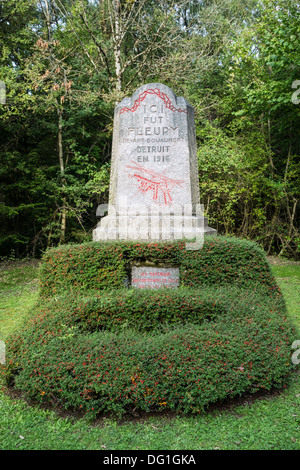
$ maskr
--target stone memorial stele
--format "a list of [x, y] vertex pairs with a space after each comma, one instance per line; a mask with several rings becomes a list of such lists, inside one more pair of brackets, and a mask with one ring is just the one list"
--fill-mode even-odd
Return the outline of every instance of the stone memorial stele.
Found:
[[209, 227], [201, 209], [200, 200], [194, 114], [194, 108], [182, 97], [177, 97], [169, 87], [158, 83], [152, 83], [141, 86], [129, 97], [125, 98], [115, 107], [109, 198], [109, 203], [98, 207], [96, 215], [102, 217], [93, 233], [93, 241], [117, 240], [160, 241], [187, 239], [198, 239], [206, 234], [215, 234], [215, 230]]

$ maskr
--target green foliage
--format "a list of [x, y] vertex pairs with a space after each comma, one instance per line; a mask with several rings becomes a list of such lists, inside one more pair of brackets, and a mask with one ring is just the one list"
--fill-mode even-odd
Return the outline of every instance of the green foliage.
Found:
[[226, 307], [215, 300], [215, 292], [211, 292], [182, 289], [154, 289], [156, 290], [142, 289], [144, 290], [111, 291], [98, 298], [93, 297], [85, 300], [76, 307], [76, 312], [80, 320], [80, 325], [91, 331], [107, 329], [116, 331], [120, 328], [128, 328], [140, 331], [150, 331], [161, 326], [161, 324], [188, 323], [201, 324], [204, 320], [213, 318], [218, 314], [226, 311]]
[[[51, 299], [47, 299], [38, 306], [35, 315], [48, 312], [57, 322], [70, 325], [76, 324], [81, 331], [100, 331], [104, 330], [115, 331], [126, 328], [142, 332], [147, 332], [161, 329], [161, 325], [170, 325], [192, 323], [200, 325], [205, 321], [209, 321], [227, 312], [232, 312], [238, 309], [239, 314], [252, 308], [264, 308], [265, 302], [264, 296], [256, 292], [252, 296], [251, 292], [233, 287], [221, 287], [217, 289], [210, 286], [205, 288], [191, 289], [184, 288], [180, 289], [145, 289], [139, 290], [133, 289], [105, 291], [93, 296], [85, 294], [74, 296], [74, 294], [65, 294]], [[242, 306], [239, 301], [236, 306], [236, 299], [240, 295], [245, 301]], [[277, 298], [273, 303], [273, 309], [278, 308], [279, 302]], [[268, 302], [269, 308], [273, 302]]]
[[205, 285], [212, 285], [235, 284], [241, 287], [252, 285], [260, 289], [268, 290], [276, 294], [278, 290], [263, 251], [253, 242], [232, 237], [218, 236], [206, 236], [201, 250], [187, 250], [183, 241], [160, 243], [111, 242], [91, 242], [80, 245], [66, 245], [49, 250], [44, 254], [40, 272], [41, 296], [49, 296], [67, 290], [77, 292], [91, 290], [99, 290], [124, 287], [126, 279], [130, 276], [130, 268], [132, 263], [142, 263], [146, 261], [158, 264], [163, 262], [173, 266], [180, 266], [180, 274], [182, 286], [193, 288]]
[[124, 280], [126, 276], [122, 250], [118, 244], [85, 243], [81, 245], [66, 245], [47, 251], [43, 258], [40, 274], [41, 288], [41, 295], [52, 295], [67, 289], [76, 291], [80, 290], [120, 288], [124, 286]]
[[6, 84], [6, 104], [0, 106], [1, 159], [3, 163], [0, 176], [1, 209], [0, 256], [8, 256], [13, 249], [18, 258], [28, 254], [38, 258], [45, 249], [66, 242], [76, 243], [87, 240], [97, 222], [95, 214], [97, 206], [108, 201], [113, 111], [114, 104], [148, 81], [165, 83], [189, 101], [196, 111], [201, 200], [212, 225], [219, 233], [240, 236], [257, 241], [269, 254], [276, 253], [297, 258], [299, 250], [298, 212], [299, 196], [299, 106], [291, 100], [299, 79], [299, 47], [298, 4], [291, 0], [244, 0], [204, 2], [181, 2], [146, 1], [117, 3], [110, 0], [103, 2], [48, 2], [49, 18], [44, 2], [7, 0], [0, 8], [0, 80]]
[[[34, 310], [18, 333], [7, 339], [7, 363], [2, 367], [6, 383], [26, 392], [28, 396], [39, 402], [81, 410], [93, 416], [103, 412], [124, 413], [137, 409], [141, 411], [173, 410], [186, 413], [199, 413], [211, 404], [226, 398], [282, 386], [286, 381], [292, 368], [290, 347], [295, 335], [295, 330], [286, 314], [285, 304], [262, 251], [252, 242], [226, 237], [208, 237], [201, 250], [186, 250], [184, 243], [90, 243], [52, 249], [45, 254], [41, 270], [41, 296]], [[125, 289], [122, 284], [131, 262], [142, 260], [155, 263], [181, 264], [182, 287], [176, 289], [146, 290]]]
[[79, 333], [76, 318], [67, 313], [65, 317], [66, 323], [62, 322], [62, 310], [59, 322], [52, 310], [42, 311], [32, 319], [18, 337], [8, 341], [8, 360], [4, 371], [8, 381], [14, 380], [17, 388], [26, 391], [27, 395], [41, 403], [59, 404], [66, 408], [80, 409], [93, 415], [109, 411], [122, 414], [135, 408], [143, 411], [164, 410], [173, 410], [191, 413], [200, 412], [212, 403], [247, 392], [280, 387], [284, 384], [291, 369], [290, 346], [294, 332], [288, 320], [279, 311], [249, 308], [248, 312], [243, 309], [221, 315], [216, 322], [205, 322], [201, 325], [189, 324], [166, 328], [155, 334], [138, 333], [127, 329], [117, 332], [104, 331], [90, 334]]
[[[167, 413], [144, 415], [120, 423], [111, 416], [92, 422], [78, 413], [75, 420], [69, 412], [67, 417], [57, 414], [58, 409], [47, 407], [37, 407], [30, 405], [24, 400], [17, 400], [6, 393], [5, 386], [1, 391], [1, 423], [0, 434], [1, 448], [9, 450], [18, 448], [32, 450], [99, 449], [100, 444], [108, 449], [146, 449], [150, 450], [173, 449], [212, 449], [217, 448], [235, 450], [272, 449], [295, 450], [299, 448], [297, 437], [299, 433], [295, 417], [298, 412], [299, 377], [296, 371], [279, 393], [267, 393], [257, 399], [255, 393], [252, 397], [244, 396], [242, 400], [227, 402], [223, 406], [211, 407], [210, 412], [191, 416], [176, 415]], [[1, 275], [2, 281], [0, 285], [2, 302], [0, 315], [1, 331], [1, 339], [3, 340], [20, 328], [22, 319], [33, 309], [33, 294], [37, 296], [37, 284], [29, 291], [33, 278], [37, 277], [37, 263], [33, 264], [28, 260], [21, 263], [16, 261], [1, 264]], [[276, 272], [277, 280], [282, 289], [287, 305], [289, 317], [295, 317], [295, 322], [299, 325], [300, 314], [297, 302], [297, 294], [300, 290], [300, 267], [275, 258], [272, 270]], [[286, 432], [281, 433], [283, 424]]]
[[207, 321], [216, 321], [217, 317], [224, 314], [240, 315], [249, 313], [249, 309], [259, 309], [268, 315], [269, 311], [284, 310], [284, 304], [280, 295], [272, 296], [267, 296], [258, 289], [244, 289], [231, 285], [223, 285], [219, 287], [206, 286], [193, 289], [184, 287], [179, 289], [119, 289], [107, 290], [96, 293], [86, 292], [76, 294], [61, 294], [52, 298], [46, 298], [40, 302], [35, 311], [34, 315], [42, 318], [51, 316], [58, 323], [70, 327], [74, 324], [80, 332], [89, 331], [119, 331], [127, 328], [141, 332], [149, 332], [161, 329], [162, 325], [174, 325], [191, 323], [199, 325]]
[[205, 205], [206, 211], [209, 216], [210, 223], [220, 231], [229, 234], [238, 234], [246, 238], [255, 239], [257, 235], [265, 226], [267, 213], [261, 209], [262, 201], [268, 206], [272, 201], [272, 192], [270, 195], [270, 183], [268, 165], [268, 151], [265, 146], [265, 142], [258, 131], [253, 130], [249, 133], [244, 122], [242, 127], [238, 130], [238, 123], [234, 122], [231, 133], [209, 124], [198, 128], [197, 133], [200, 143], [198, 150], [198, 155], [201, 198]]
[[234, 56], [231, 64], [229, 85], [233, 87], [245, 84], [244, 88], [238, 89], [246, 97], [244, 111], [257, 115], [269, 113], [269, 117], [276, 118], [278, 112], [288, 111], [289, 115], [280, 120], [279, 127], [289, 126], [291, 120], [299, 118], [299, 108], [291, 103], [292, 83], [298, 78], [300, 63], [299, 49], [296, 45], [299, 41], [299, 5], [292, 0], [262, 0], [259, 5], [258, 14], [253, 25], [245, 29], [234, 47]]
[[[239, 172], [239, 182], [249, 199], [249, 203], [234, 190], [237, 204], [244, 210], [243, 218], [232, 210], [231, 215], [240, 226], [241, 232], [253, 239], [256, 233], [268, 253], [276, 252], [288, 256], [297, 256], [299, 251], [298, 246], [299, 234], [298, 225], [299, 217], [297, 210], [299, 199], [299, 134], [297, 130], [300, 122], [299, 105], [293, 99], [293, 90], [297, 85], [300, 71], [299, 38], [299, 4], [291, 0], [263, 0], [258, 3], [254, 21], [244, 28], [239, 37], [229, 46], [224, 54], [224, 63], [225, 85], [218, 111], [220, 121], [226, 125], [226, 133], [232, 132], [232, 125], [245, 135], [245, 129], [252, 154], [246, 155], [251, 164], [261, 161], [263, 165], [262, 171], [255, 167], [250, 181], [248, 175], [244, 185], [244, 171]], [[262, 135], [261, 145], [255, 145], [248, 137], [258, 132]], [[253, 213], [254, 221], [250, 220]]]

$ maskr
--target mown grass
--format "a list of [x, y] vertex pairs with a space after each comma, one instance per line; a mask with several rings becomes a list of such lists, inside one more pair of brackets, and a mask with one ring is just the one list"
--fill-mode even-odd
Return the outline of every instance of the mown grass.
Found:
[[23, 260], [25, 261], [6, 262], [1, 264], [0, 273], [0, 340], [5, 340], [9, 333], [19, 328], [27, 314], [34, 305], [39, 295], [38, 270], [39, 265], [37, 261], [33, 261]]
[[300, 331], [300, 269], [300, 263], [293, 265], [285, 264], [280, 265], [272, 265], [272, 269], [273, 273], [276, 277], [277, 282], [283, 293], [287, 304], [289, 313], [298, 329]]
[[[260, 396], [247, 396], [213, 408], [205, 414], [191, 417], [166, 414], [145, 416], [121, 422], [109, 417], [103, 417], [94, 423], [74, 415], [62, 416], [59, 412], [32, 405], [22, 399], [8, 396], [4, 389], [0, 393], [0, 449], [5, 450], [165, 450], [253, 450], [257, 449], [270, 450], [299, 450], [299, 375], [294, 372], [288, 386], [283, 391]], [[0, 275], [0, 339], [4, 341], [8, 334], [18, 329], [38, 298], [38, 264], [27, 261], [2, 265]], [[289, 313], [297, 324], [300, 338], [300, 313], [298, 300], [300, 296], [300, 265], [276, 264], [272, 268], [286, 300]]]

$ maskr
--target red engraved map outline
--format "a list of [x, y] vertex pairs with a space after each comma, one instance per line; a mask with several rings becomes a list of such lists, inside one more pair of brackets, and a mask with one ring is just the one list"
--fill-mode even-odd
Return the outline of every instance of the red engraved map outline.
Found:
[[187, 109], [180, 109], [173, 106], [170, 99], [166, 94], [161, 92], [158, 88], [154, 88], [156, 89], [148, 89], [144, 91], [144, 92], [140, 94], [137, 100], [136, 99], [132, 108], [125, 107], [121, 109], [119, 114], [121, 114], [125, 112], [135, 112], [144, 100], [148, 94], [154, 94], [164, 101], [165, 104], [167, 109], [169, 109], [174, 112], [176, 111], [180, 113], [187, 113]]
[[135, 179], [139, 185], [138, 189], [144, 194], [151, 190], [152, 194], [152, 198], [154, 202], [159, 203], [168, 204], [172, 203], [171, 191], [175, 185], [181, 186], [184, 182], [184, 180], [175, 180], [165, 176], [162, 174], [146, 168], [134, 162], [132, 162], [134, 166], [128, 164], [126, 167], [134, 170], [133, 174], [129, 175], [128, 174], [129, 178], [135, 178]]

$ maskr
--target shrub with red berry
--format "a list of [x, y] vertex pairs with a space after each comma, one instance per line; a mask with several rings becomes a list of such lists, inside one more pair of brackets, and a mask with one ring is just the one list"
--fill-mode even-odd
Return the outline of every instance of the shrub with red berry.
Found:
[[[226, 237], [207, 237], [202, 249], [197, 251], [184, 250], [184, 243], [93, 243], [62, 247], [46, 252], [41, 270], [41, 297], [30, 317], [19, 332], [8, 339], [6, 346], [6, 364], [2, 366], [2, 372], [8, 384], [23, 392], [36, 401], [84, 411], [92, 415], [107, 412], [122, 414], [135, 410], [145, 411], [170, 410], [187, 413], [201, 412], [211, 404], [227, 398], [283, 386], [287, 381], [293, 366], [291, 362], [291, 346], [296, 332], [286, 313], [284, 302], [263, 253], [254, 243]], [[132, 263], [145, 261], [180, 266], [181, 286], [177, 289], [134, 289], [125, 287], [124, 280], [128, 276]]]

